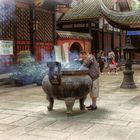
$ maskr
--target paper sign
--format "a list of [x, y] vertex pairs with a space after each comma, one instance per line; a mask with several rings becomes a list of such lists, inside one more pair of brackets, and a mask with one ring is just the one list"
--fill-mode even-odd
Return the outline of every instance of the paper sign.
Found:
[[13, 55], [13, 41], [0, 40], [0, 55]]
[[69, 61], [69, 47], [68, 49], [69, 45], [68, 43], [64, 43], [63, 46], [63, 54], [64, 60], [67, 64]]
[[61, 62], [62, 62], [62, 57], [61, 46], [55, 45], [54, 47], [55, 51], [55, 55], [56, 61]]

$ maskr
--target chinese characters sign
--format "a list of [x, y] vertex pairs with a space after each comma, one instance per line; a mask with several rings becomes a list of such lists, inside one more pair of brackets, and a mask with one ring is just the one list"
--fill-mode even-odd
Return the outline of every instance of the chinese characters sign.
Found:
[[61, 46], [55, 45], [54, 47], [55, 51], [55, 55], [56, 61], [61, 62], [62, 62], [62, 53]]
[[0, 55], [13, 55], [13, 41], [0, 40]]
[[63, 44], [63, 55], [65, 62], [67, 62], [68, 64], [69, 60], [69, 44], [67, 42]]

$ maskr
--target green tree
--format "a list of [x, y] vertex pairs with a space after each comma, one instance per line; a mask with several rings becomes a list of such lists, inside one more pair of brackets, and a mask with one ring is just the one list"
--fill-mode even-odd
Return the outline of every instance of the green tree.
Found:
[[140, 2], [139, 2], [136, 0], [131, 0], [132, 11], [133, 10], [135, 10], [140, 9]]

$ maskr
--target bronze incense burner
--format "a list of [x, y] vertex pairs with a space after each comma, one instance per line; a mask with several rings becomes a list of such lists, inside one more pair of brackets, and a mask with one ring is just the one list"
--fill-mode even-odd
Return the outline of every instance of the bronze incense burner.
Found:
[[80, 107], [81, 111], [85, 109], [84, 102], [88, 93], [90, 92], [92, 85], [92, 81], [89, 75], [88, 74], [88, 70], [77, 70], [66, 68], [62, 69], [61, 66], [61, 64], [57, 62], [49, 62], [47, 64], [49, 68], [49, 74], [45, 76], [43, 80], [42, 87], [46, 93], [47, 99], [49, 102], [48, 111], [52, 111], [53, 109], [54, 99], [63, 100], [64, 100], [67, 108], [67, 113], [70, 114], [72, 113], [72, 109], [75, 101], [77, 99], [79, 99]]

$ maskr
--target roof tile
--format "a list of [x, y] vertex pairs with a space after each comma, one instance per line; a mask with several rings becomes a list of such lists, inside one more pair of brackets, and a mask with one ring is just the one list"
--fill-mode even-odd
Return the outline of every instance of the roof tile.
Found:
[[57, 34], [58, 38], [69, 38], [82, 39], [92, 39], [92, 36], [90, 34], [86, 33], [70, 32], [68, 31], [57, 31]]
[[[99, 1], [97, 0], [83, 0], [83, 2], [82, 2], [77, 6], [70, 9], [61, 20], [60, 22], [63, 22], [75, 20], [89, 19], [93, 19], [101, 17], [100, 16]], [[106, 6], [110, 8], [113, 4], [112, 0], [104, 0], [104, 1], [106, 5]]]

